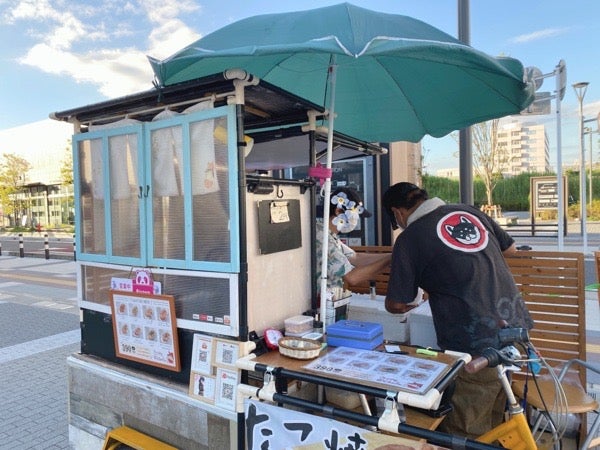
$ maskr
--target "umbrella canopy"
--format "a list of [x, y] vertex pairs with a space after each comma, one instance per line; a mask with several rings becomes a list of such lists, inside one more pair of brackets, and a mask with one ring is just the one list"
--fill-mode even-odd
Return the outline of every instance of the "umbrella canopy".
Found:
[[371, 142], [388, 142], [402, 140], [419, 142], [425, 134], [440, 137], [471, 124], [519, 112], [533, 101], [534, 89], [525, 82], [522, 63], [512, 58], [495, 58], [478, 51], [430, 25], [410, 17], [376, 12], [344, 3], [337, 5], [304, 11], [254, 16], [228, 25], [204, 37], [162, 61], [150, 59], [158, 84], [165, 86], [213, 74], [233, 68], [241, 68], [254, 75], [317, 104], [328, 106], [332, 88], [328, 83], [329, 69], [333, 59], [337, 68], [335, 87], [335, 130]]
[[[519, 61], [508, 58], [494, 58], [476, 50], [428, 24], [409, 17], [376, 12], [345, 3], [339, 5], [298, 12], [254, 16], [228, 25], [202, 38], [163, 61], [150, 58], [158, 86], [166, 86], [238, 68], [328, 109], [328, 133], [327, 168], [331, 169], [333, 130], [370, 142], [420, 141], [425, 134], [439, 137], [472, 124], [519, 112], [533, 102], [534, 88], [524, 81], [524, 69]], [[326, 318], [326, 287], [329, 208], [324, 208], [324, 235], [321, 272], [321, 315]], [[331, 181], [329, 174], [324, 185], [324, 203], [329, 204]]]

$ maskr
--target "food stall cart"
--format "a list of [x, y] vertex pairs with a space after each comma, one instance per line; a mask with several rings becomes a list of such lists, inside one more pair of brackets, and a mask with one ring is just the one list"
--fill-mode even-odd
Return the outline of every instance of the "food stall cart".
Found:
[[[98, 448], [110, 430], [125, 426], [179, 448], [231, 448], [237, 445], [234, 387], [243, 380], [234, 360], [247, 354], [267, 327], [282, 328], [284, 320], [315, 307], [314, 210], [318, 179], [287, 179], [281, 174], [287, 157], [304, 159], [304, 164], [313, 166], [326, 139], [317, 128], [323, 109], [239, 70], [221, 74], [51, 114], [54, 119], [74, 123], [73, 147], [79, 306], [81, 310], [81, 352], [68, 358], [69, 386], [69, 429], [72, 448]], [[335, 134], [340, 158], [384, 153], [383, 148]]]

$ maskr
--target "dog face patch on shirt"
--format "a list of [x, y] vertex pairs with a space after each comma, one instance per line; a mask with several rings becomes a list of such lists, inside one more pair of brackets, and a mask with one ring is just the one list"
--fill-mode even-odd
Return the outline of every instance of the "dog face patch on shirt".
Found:
[[454, 211], [444, 216], [437, 224], [437, 235], [444, 244], [453, 249], [465, 252], [476, 252], [485, 249], [488, 243], [489, 237], [487, 229], [484, 227], [479, 218], [472, 214], [464, 211]]

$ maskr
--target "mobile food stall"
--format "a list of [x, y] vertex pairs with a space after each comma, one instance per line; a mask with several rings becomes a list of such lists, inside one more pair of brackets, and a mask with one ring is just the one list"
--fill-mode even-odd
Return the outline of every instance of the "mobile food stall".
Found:
[[[245, 382], [235, 361], [244, 359], [254, 345], [251, 338], [269, 328], [281, 328], [286, 319], [316, 308], [314, 215], [318, 176], [299, 179], [282, 175], [290, 165], [282, 162], [286, 155], [303, 155], [307, 166], [317, 167], [318, 142], [325, 140], [316, 127], [328, 105], [324, 199], [330, 199], [332, 150], [357, 154], [381, 153], [381, 148], [333, 133], [335, 129], [368, 141], [420, 141], [425, 134], [440, 137], [471, 124], [522, 111], [534, 98], [532, 83], [525, 81], [522, 63], [511, 58], [492, 58], [425, 23], [408, 17], [371, 11], [345, 3], [313, 10], [262, 15], [229, 24], [161, 61], [151, 59], [156, 82], [155, 90], [53, 114], [55, 119], [73, 122], [76, 131], [73, 140], [82, 353], [69, 358], [70, 437], [75, 447], [101, 440], [107, 431], [124, 424], [180, 448], [228, 448], [241, 438], [235, 388]], [[320, 292], [326, 295], [323, 277]]]
[[[283, 328], [284, 321], [316, 307], [314, 214], [318, 180], [285, 178], [285, 169], [295, 165], [314, 166], [327, 141], [316, 125], [324, 109], [238, 70], [51, 114], [54, 119], [74, 124], [73, 147], [79, 306], [81, 310], [81, 352], [68, 358], [70, 442], [73, 448], [100, 448], [107, 432], [125, 425], [178, 448], [231, 448], [237, 446], [235, 387], [244, 380], [234, 361], [248, 354], [267, 328]], [[381, 154], [381, 147], [336, 134], [337, 158]]]

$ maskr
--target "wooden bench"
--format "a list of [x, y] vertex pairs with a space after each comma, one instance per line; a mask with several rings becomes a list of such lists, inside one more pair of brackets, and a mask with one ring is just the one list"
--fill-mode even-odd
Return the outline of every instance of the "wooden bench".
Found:
[[[530, 333], [531, 341], [542, 357], [553, 367], [567, 366], [568, 370], [562, 383], [568, 406], [565, 412], [582, 415], [577, 441], [585, 442], [581, 448], [590, 448], [600, 444], [600, 439], [593, 437], [600, 420], [597, 414], [598, 402], [586, 393], [587, 385], [587, 369], [598, 373], [599, 369], [587, 363], [586, 359], [585, 280], [584, 254], [575, 252], [555, 252], [525, 251], [506, 259], [535, 324]], [[527, 402], [532, 407], [542, 410], [548, 405], [552, 408], [556, 394], [553, 382], [542, 377], [535, 384], [539, 389], [533, 387], [533, 382], [529, 383]], [[522, 372], [513, 374], [513, 390], [518, 397], [525, 398], [525, 385]], [[587, 414], [595, 414], [594, 422], [587, 435]], [[539, 375], [544, 375], [543, 369]]]
[[[389, 271], [384, 271], [375, 277], [376, 295], [385, 295], [387, 294], [389, 276]], [[351, 248], [358, 253], [391, 253], [392, 249], [392, 246], [356, 246]], [[369, 280], [355, 285], [346, 284], [345, 288], [355, 293], [366, 294], [370, 293], [370, 285]]]
[[[513, 275], [535, 324], [530, 333], [531, 341], [545, 359], [552, 365], [558, 365], [574, 358], [586, 360], [586, 348], [584, 258], [582, 253], [572, 252], [558, 252], [524, 251], [506, 259]], [[586, 375], [584, 370], [579, 375], [583, 386], [586, 386]]]

